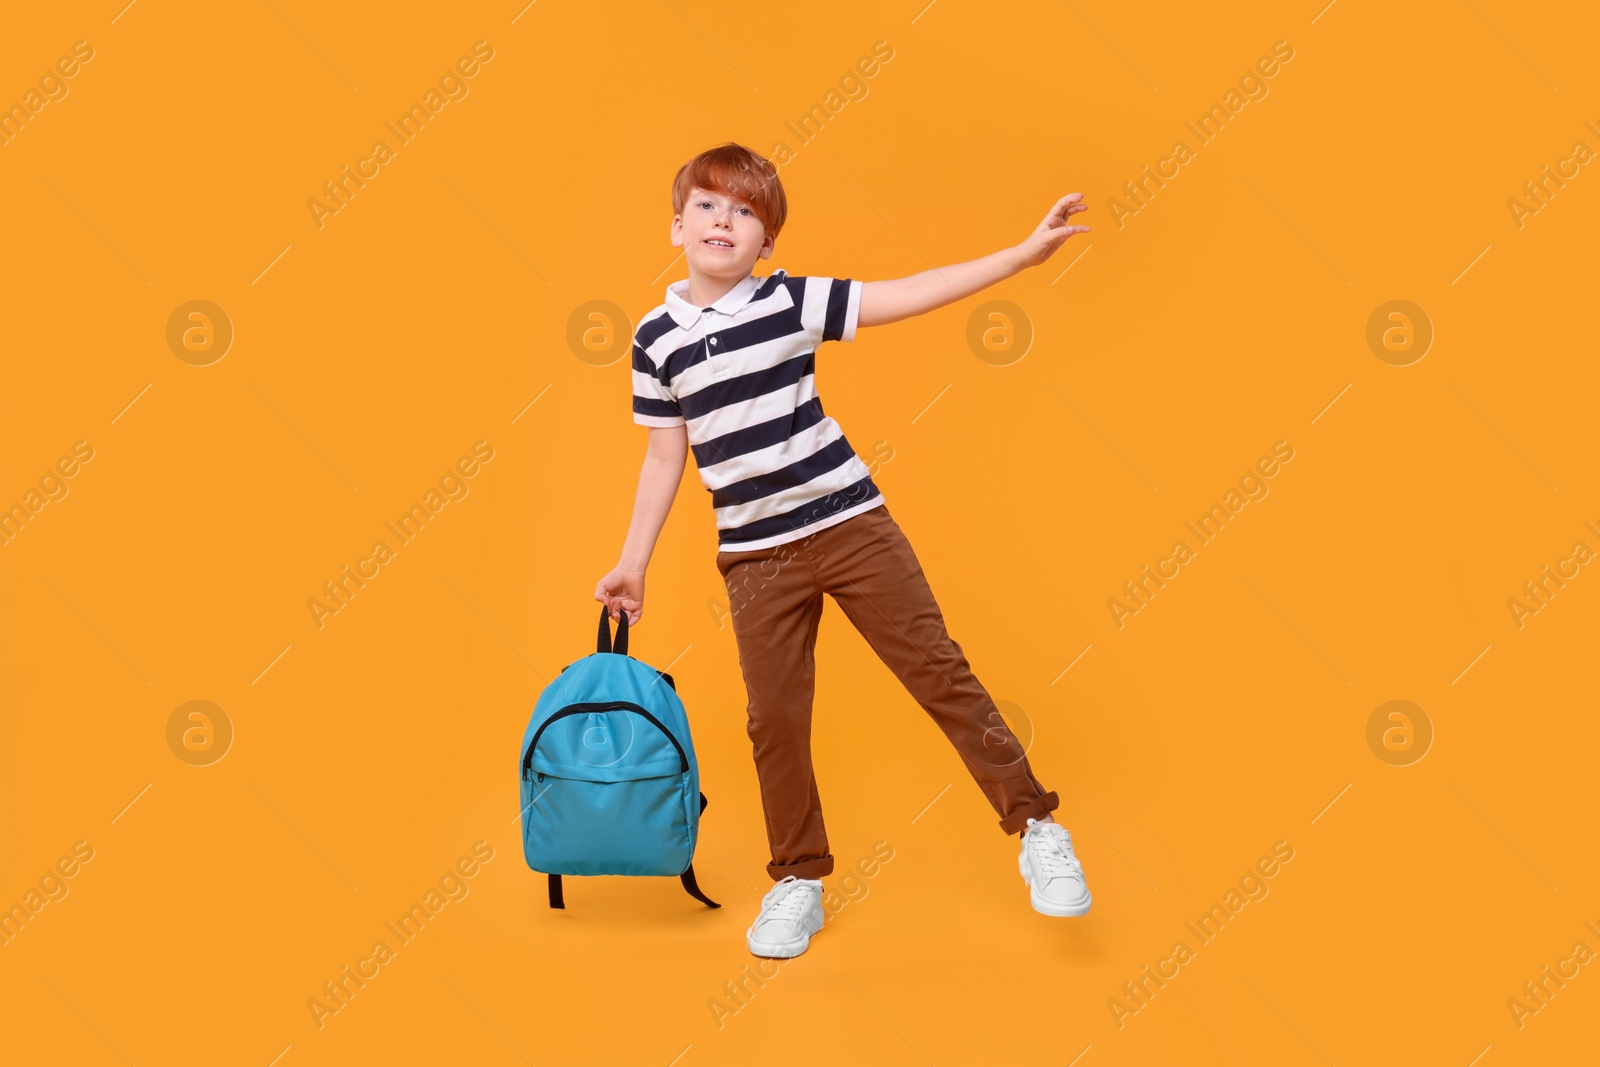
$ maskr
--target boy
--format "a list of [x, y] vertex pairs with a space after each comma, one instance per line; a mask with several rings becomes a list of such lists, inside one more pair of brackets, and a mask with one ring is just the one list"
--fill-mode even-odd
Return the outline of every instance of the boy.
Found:
[[1068, 832], [1052, 818], [1060, 797], [1037, 782], [1022, 749], [946, 628], [922, 569], [864, 464], [823, 409], [814, 388], [814, 350], [824, 341], [853, 341], [857, 328], [893, 322], [949, 304], [1049, 258], [1067, 238], [1090, 227], [1066, 225], [1069, 215], [1086, 209], [1078, 192], [1062, 198], [1022, 244], [973, 261], [884, 282], [750, 273], [757, 259], [769, 259], [786, 216], [786, 199], [774, 167], [754, 152], [731, 141], [688, 160], [673, 181], [671, 243], [684, 249], [690, 278], [669, 285], [664, 302], [643, 319], [633, 338], [632, 369], [634, 422], [650, 427], [650, 440], [621, 561], [599, 583], [594, 597], [635, 627], [642, 617], [645, 569], [678, 488], [690, 446], [715, 508], [719, 538], [718, 566], [725, 579], [748, 704], [748, 726], [762, 794], [774, 884], [746, 936], [751, 953], [766, 957], [797, 957], [824, 923], [821, 879], [834, 870], [810, 758], [815, 639], [826, 592], [945, 733], [998, 814], [1005, 833], [1022, 833], [1019, 866], [1034, 908], [1047, 915], [1082, 915], [1092, 902]]

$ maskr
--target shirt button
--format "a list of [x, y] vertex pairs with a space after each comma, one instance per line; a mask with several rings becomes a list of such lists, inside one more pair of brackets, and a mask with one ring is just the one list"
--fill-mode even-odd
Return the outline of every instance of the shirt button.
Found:
[[709, 344], [714, 346], [718, 341], [714, 338], [709, 339]]

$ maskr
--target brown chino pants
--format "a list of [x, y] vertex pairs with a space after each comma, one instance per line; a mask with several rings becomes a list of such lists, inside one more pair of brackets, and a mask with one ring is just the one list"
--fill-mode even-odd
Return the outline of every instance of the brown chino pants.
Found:
[[716, 561], [726, 583], [741, 667], [748, 694], [748, 727], [760, 785], [772, 860], [767, 869], [771, 877], [820, 878], [834, 871], [813, 768], [810, 742], [815, 672], [814, 653], [825, 593], [830, 595], [887, 666], [943, 731], [1000, 817], [999, 827], [1008, 834], [1024, 831], [1028, 817], [1040, 818], [1059, 806], [1058, 793], [1045, 790], [1033, 774], [1023, 748], [972, 671], [960, 646], [948, 636], [941, 612], [909, 542], [883, 504], [803, 538], [766, 549], [720, 551]]

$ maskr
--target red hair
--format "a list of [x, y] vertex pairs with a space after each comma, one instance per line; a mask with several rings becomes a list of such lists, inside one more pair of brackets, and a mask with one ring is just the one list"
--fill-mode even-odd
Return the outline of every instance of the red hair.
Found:
[[785, 194], [775, 166], [751, 149], [731, 141], [696, 155], [681, 167], [674, 180], [672, 190], [672, 206], [675, 215], [682, 215], [692, 189], [699, 188], [736, 198], [747, 204], [764, 226], [766, 234], [775, 238], [785, 222], [787, 211]]

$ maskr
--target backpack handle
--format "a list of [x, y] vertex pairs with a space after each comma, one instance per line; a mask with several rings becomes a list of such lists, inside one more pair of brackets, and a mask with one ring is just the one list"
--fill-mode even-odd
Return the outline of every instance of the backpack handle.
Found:
[[608, 621], [609, 609], [606, 605], [602, 605], [599, 620], [597, 647], [597, 653], [614, 653], [627, 656], [628, 616], [626, 609], [620, 612], [617, 629], [615, 647], [613, 648], [610, 625]]

